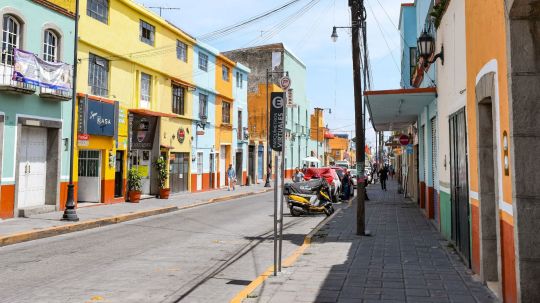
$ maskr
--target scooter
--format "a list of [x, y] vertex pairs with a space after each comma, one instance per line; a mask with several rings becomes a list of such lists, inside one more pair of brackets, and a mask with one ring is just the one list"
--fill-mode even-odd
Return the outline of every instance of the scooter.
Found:
[[290, 210], [290, 214], [295, 217], [312, 213], [325, 213], [328, 217], [335, 211], [331, 201], [329, 186], [325, 179], [321, 178], [303, 182], [285, 184], [284, 194], [287, 196], [287, 204]]

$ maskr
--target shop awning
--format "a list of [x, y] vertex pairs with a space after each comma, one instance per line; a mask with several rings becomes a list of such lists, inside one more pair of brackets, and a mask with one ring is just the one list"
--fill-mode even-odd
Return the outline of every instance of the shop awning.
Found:
[[195, 90], [196, 88], [197, 87], [193, 84], [189, 82], [173, 77], [171, 77], [171, 81], [177, 84], [185, 87], [191, 90]]
[[335, 137], [335, 135], [331, 133], [327, 132], [324, 134], [324, 138], [327, 139], [334, 139]]
[[436, 97], [436, 88], [425, 88], [403, 89], [392, 90], [370, 91], [365, 91], [364, 94], [373, 125], [376, 131], [392, 131], [403, 130], [418, 120], [418, 116], [423, 111], [424, 107], [431, 103]]
[[163, 117], [179, 117], [179, 115], [166, 113], [153, 111], [145, 109], [129, 109], [130, 114], [131, 113], [148, 116]]

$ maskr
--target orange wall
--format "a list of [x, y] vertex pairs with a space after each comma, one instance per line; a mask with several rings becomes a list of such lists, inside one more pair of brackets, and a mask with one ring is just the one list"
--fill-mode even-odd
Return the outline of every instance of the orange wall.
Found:
[[[465, 1], [466, 8], [467, 86], [467, 112], [469, 155], [470, 190], [478, 193], [478, 161], [476, 119], [476, 80], [482, 69], [492, 60], [497, 60], [497, 75], [499, 103], [499, 121], [498, 145], [502, 147], [503, 131], [510, 133], [509, 125], [508, 84], [507, 78], [508, 74], [506, 40], [505, 10], [503, 1], [483, 0]], [[513, 220], [510, 214], [500, 211], [501, 222], [499, 231], [500, 237], [502, 268], [502, 291], [505, 302], [517, 302]], [[478, 272], [479, 266], [479, 245], [480, 241], [478, 231], [480, 222], [478, 214], [478, 207], [481, 206], [481, 200], [476, 206], [476, 201], [470, 205], [473, 215], [471, 219], [472, 239], [472, 269]], [[504, 176], [504, 167], [497, 167], [498, 172], [503, 173], [502, 199], [508, 203], [512, 203], [512, 198], [511, 176]], [[504, 163], [501, 147], [500, 160]]]
[[[248, 127], [250, 134], [251, 139], [266, 142], [267, 130], [267, 105], [266, 84], [259, 84], [257, 92], [248, 92]], [[274, 84], [270, 84], [268, 91], [268, 96], [273, 92], [282, 92], [281, 88]]]
[[[233, 62], [227, 58], [220, 55], [216, 57], [216, 69], [215, 67], [216, 75], [216, 89], [218, 93], [227, 97], [231, 99], [233, 98], [232, 90], [233, 74], [234, 62]], [[229, 70], [229, 76], [228, 81], [224, 80], [222, 74], [224, 64]]]
[[[310, 121], [310, 136], [311, 140], [322, 142], [324, 141], [324, 135], [326, 131], [325, 125], [324, 122], [324, 111], [315, 109], [313, 114], [311, 114]], [[319, 129], [317, 130], [317, 125]]]

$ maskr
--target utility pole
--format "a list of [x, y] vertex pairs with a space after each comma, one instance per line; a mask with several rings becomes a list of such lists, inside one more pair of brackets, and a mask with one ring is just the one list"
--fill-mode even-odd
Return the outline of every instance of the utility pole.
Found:
[[[360, 27], [365, 25], [365, 12], [363, 0], [349, 0], [349, 4], [351, 11], [352, 39], [353, 80], [355, 107], [355, 127], [357, 140], [356, 145], [357, 173], [363, 176], [365, 168], [365, 139], [365, 134], [363, 118], [362, 83], [360, 40]], [[365, 186], [364, 182], [359, 182], [357, 188], [357, 235], [367, 235], [365, 228]]]

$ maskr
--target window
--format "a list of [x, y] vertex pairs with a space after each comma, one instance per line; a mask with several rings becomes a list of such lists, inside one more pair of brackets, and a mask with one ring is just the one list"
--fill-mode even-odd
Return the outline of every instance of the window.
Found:
[[231, 108], [231, 104], [228, 102], [223, 101], [222, 104], [222, 123], [225, 124], [229, 124], [231, 123], [230, 114]]
[[58, 49], [59, 41], [58, 37], [53, 31], [49, 30], [45, 30], [44, 35], [43, 56], [43, 60], [51, 62], [57, 62], [59, 58], [58, 57]]
[[230, 71], [228, 67], [224, 65], [222, 65], [222, 77], [224, 81], [229, 81], [229, 73]]
[[199, 54], [199, 69], [204, 70], [202, 71], [207, 71], [208, 69], [208, 56], [206, 54], [200, 53]]
[[177, 114], [182, 115], [184, 115], [184, 88], [180, 86], [174, 85], [172, 87], [172, 111]]
[[10, 15], [4, 15], [3, 18], [2, 44], [2, 63], [12, 65], [14, 60], [13, 55], [13, 48], [20, 48], [20, 43], [21, 29], [19, 21], [14, 17]]
[[94, 95], [108, 97], [108, 81], [109, 61], [106, 59], [90, 53], [89, 56], [89, 68], [88, 85], [90, 86], [91, 92]]
[[93, 18], [106, 24], [108, 23], [109, 4], [109, 0], [88, 0], [87, 5], [87, 15]]
[[204, 94], [199, 94], [199, 118], [202, 119], [203, 117], [207, 118], [208, 110], [208, 96]]
[[242, 110], [238, 110], [238, 114], [237, 112], [238, 118], [238, 124], [237, 139], [239, 140], [243, 140], [243, 132], [244, 134], [243, 123], [242, 118], [243, 114]]
[[143, 42], [152, 46], [154, 45], [155, 30], [154, 26], [144, 21], [140, 20], [140, 40]]
[[236, 75], [236, 85], [238, 88], [242, 88], [243, 86], [243, 74], [239, 72], [237, 72]]
[[415, 47], [411, 47], [410, 50], [410, 84], [412, 85], [414, 73], [415, 73], [416, 66], [418, 58], [417, 57], [417, 48]]
[[182, 61], [187, 62], [187, 44], [184, 43], [178, 40], [177, 41], [176, 51], [177, 53], [177, 58]]
[[144, 108], [150, 108], [152, 90], [151, 89], [152, 76], [141, 72], [141, 89], [140, 102], [140, 106]]

